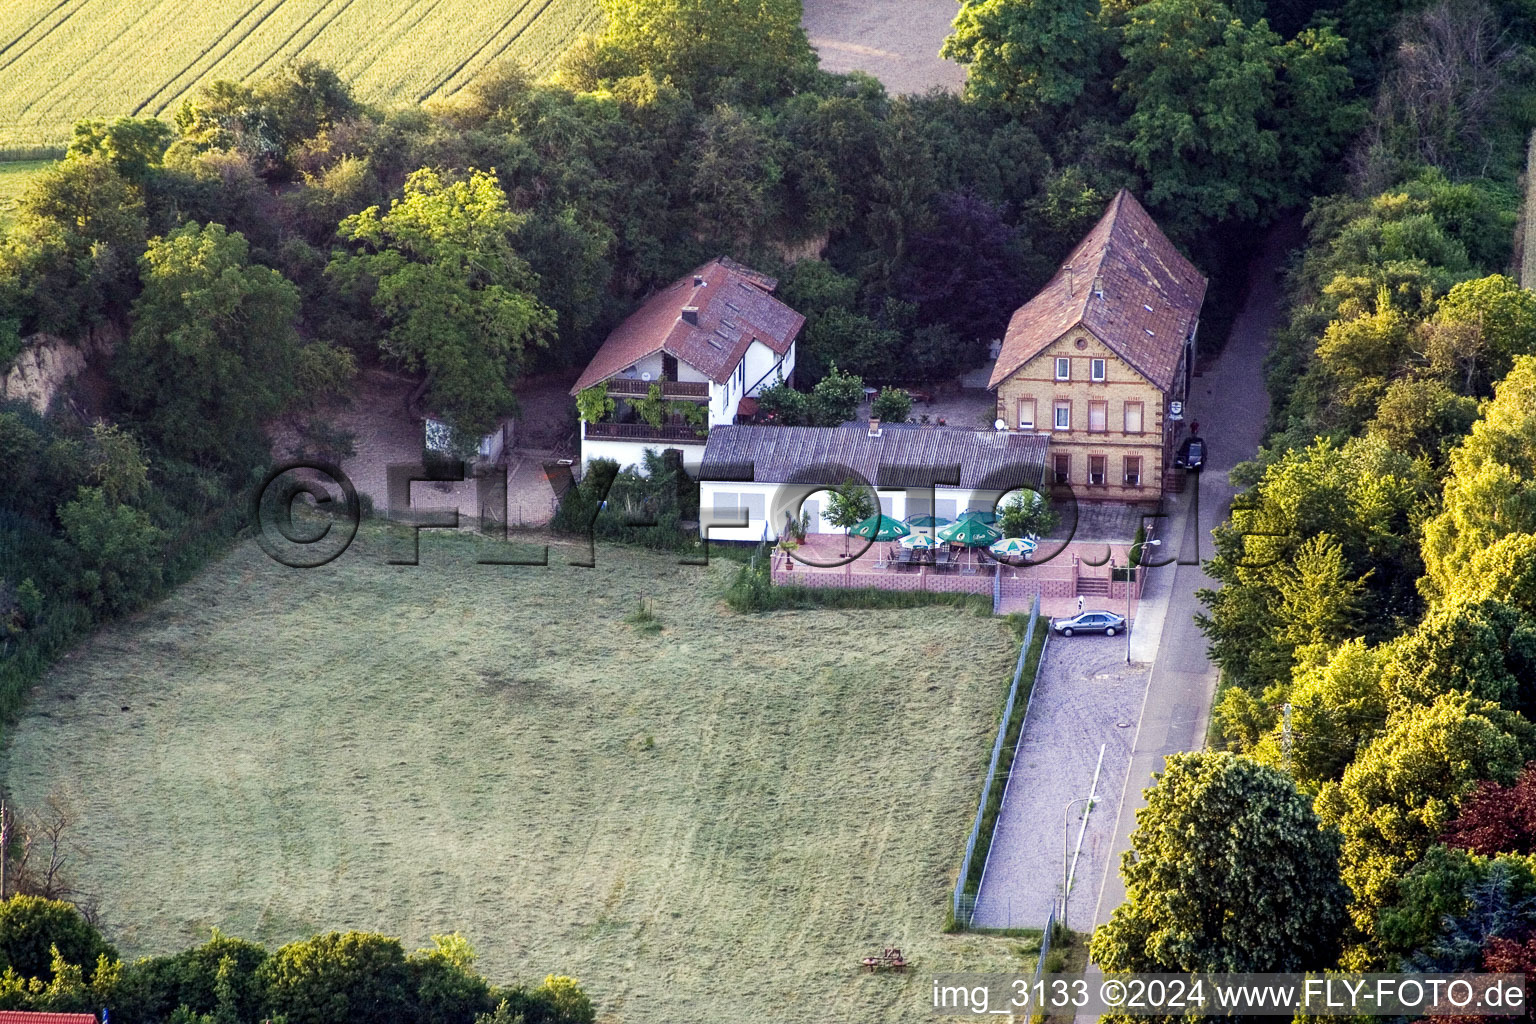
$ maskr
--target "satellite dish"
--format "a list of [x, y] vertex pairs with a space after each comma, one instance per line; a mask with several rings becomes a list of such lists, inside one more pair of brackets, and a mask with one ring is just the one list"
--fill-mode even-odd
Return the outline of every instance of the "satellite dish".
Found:
[[652, 375], [648, 372], [643, 372], [641, 375], [641, 380], [644, 382], [650, 382]]
[[1001, 418], [995, 419], [994, 426], [995, 430], [1002, 431], [1006, 429], [1007, 425], [1005, 420]]

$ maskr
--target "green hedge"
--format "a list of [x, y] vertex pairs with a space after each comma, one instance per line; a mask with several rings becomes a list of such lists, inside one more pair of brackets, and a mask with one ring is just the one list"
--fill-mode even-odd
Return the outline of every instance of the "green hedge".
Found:
[[798, 585], [775, 585], [772, 580], [766, 549], [758, 557], [741, 568], [726, 594], [726, 602], [736, 611], [746, 613], [793, 609], [900, 609], [940, 606], [968, 608], [979, 616], [992, 616], [993, 608], [991, 595], [921, 591], [899, 591], [874, 588], [811, 588]]

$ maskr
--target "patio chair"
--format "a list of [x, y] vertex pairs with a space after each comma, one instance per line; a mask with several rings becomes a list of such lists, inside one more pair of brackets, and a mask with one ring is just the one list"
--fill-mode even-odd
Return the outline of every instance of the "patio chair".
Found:
[[897, 554], [895, 564], [898, 569], [903, 569], [911, 567], [914, 563], [913, 558], [913, 553], [910, 549], [900, 548]]
[[935, 567], [939, 569], [947, 568], [951, 563], [951, 553], [946, 549], [935, 552]]

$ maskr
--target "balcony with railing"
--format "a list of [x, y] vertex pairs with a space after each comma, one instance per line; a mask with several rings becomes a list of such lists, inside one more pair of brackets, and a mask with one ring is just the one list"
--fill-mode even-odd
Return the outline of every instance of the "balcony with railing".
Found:
[[584, 422], [584, 438], [632, 441], [661, 441], [702, 445], [707, 443], [707, 428], [688, 425], [667, 424], [660, 427], [653, 427], [646, 423]]
[[646, 381], [636, 378], [614, 377], [607, 381], [607, 395], [618, 398], [647, 398], [652, 384], [658, 384], [661, 390], [661, 398], [667, 400], [706, 400], [710, 397], [708, 382], [664, 381]]

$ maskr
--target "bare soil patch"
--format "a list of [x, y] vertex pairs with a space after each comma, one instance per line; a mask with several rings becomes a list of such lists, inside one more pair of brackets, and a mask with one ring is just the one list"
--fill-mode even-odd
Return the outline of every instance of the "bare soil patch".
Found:
[[934, 87], [957, 92], [965, 83], [965, 68], [937, 56], [959, 7], [954, 0], [805, 0], [803, 24], [826, 70], [842, 73], [857, 70], [872, 74], [894, 94], [923, 93]]

